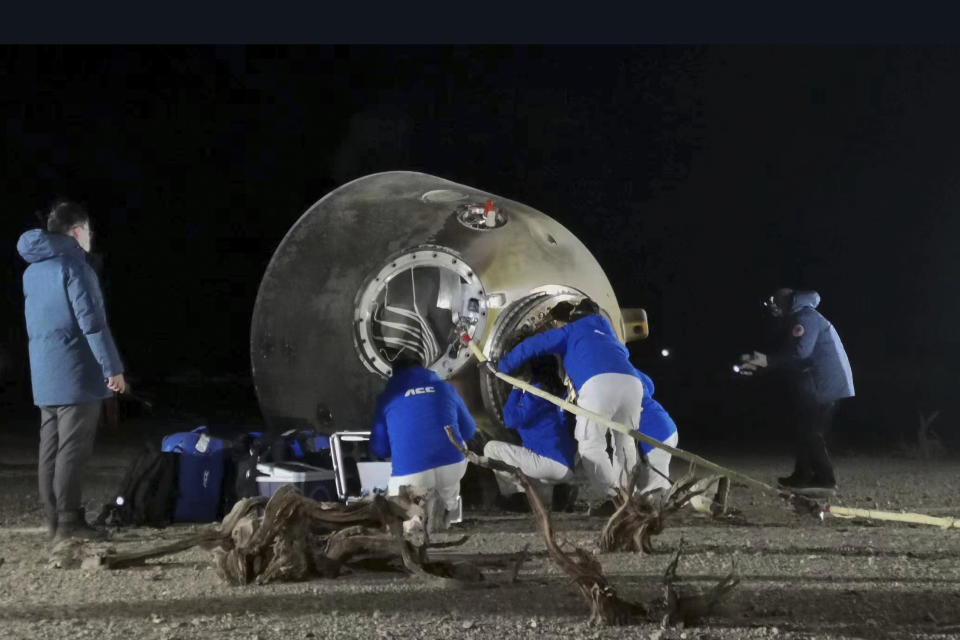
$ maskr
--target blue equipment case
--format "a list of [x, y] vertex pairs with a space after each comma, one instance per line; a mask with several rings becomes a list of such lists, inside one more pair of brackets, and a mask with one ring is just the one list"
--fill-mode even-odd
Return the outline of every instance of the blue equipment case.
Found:
[[174, 522], [213, 522], [218, 519], [227, 460], [229, 453], [229, 443], [219, 438], [212, 437], [206, 433], [206, 426], [201, 426], [189, 432], [174, 433], [163, 438], [161, 446], [162, 451], [176, 452], [180, 454], [178, 489], [174, 515]]

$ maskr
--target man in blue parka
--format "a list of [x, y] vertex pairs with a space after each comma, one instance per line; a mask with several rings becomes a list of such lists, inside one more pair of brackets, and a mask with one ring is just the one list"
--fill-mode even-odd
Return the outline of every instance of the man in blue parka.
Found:
[[459, 505], [460, 482], [467, 469], [467, 460], [449, 440], [443, 427], [450, 425], [465, 444], [474, 437], [476, 425], [465, 405], [453, 387], [431, 370], [424, 367], [421, 355], [403, 348], [391, 363], [391, 377], [376, 403], [375, 417], [369, 444], [371, 454], [380, 458], [391, 458], [391, 476], [388, 486], [388, 495], [398, 495], [400, 487], [405, 485], [435, 489], [449, 514], [457, 512]]
[[[640, 425], [643, 386], [637, 371], [629, 361], [627, 348], [617, 337], [611, 325], [600, 313], [599, 304], [585, 297], [570, 311], [567, 324], [530, 337], [518, 344], [498, 361], [498, 370], [508, 374], [530, 358], [550, 353], [561, 356], [566, 374], [574, 386], [579, 406], [622, 424]], [[616, 487], [625, 485], [632, 470], [631, 460], [636, 461], [636, 447], [632, 439], [593, 420], [577, 416], [574, 434], [592, 499], [611, 498], [615, 493]], [[613, 450], [612, 458], [607, 452], [608, 430]], [[609, 504], [600, 506], [599, 513], [603, 511]]]
[[[566, 421], [566, 415], [561, 408], [535, 395], [515, 388], [511, 391], [503, 407], [503, 421], [507, 428], [515, 430], [521, 438], [522, 446], [495, 440], [488, 441], [484, 448], [484, 455], [504, 462], [521, 470], [529, 477], [546, 485], [556, 485], [570, 482], [574, 476], [576, 445]], [[530, 382], [536, 387], [556, 395], [563, 395], [563, 390], [557, 375], [557, 368], [553, 356], [546, 356], [549, 360], [534, 367]], [[511, 498], [522, 491], [522, 487], [514, 480], [512, 475], [502, 472], [494, 472], [505, 505], [515, 509], [518, 505], [511, 502]]]
[[91, 234], [88, 213], [77, 204], [63, 200], [54, 204], [46, 214], [47, 231], [36, 229], [23, 233], [17, 243], [18, 252], [29, 265], [23, 275], [26, 323], [29, 342], [29, 355], [34, 402], [41, 410], [41, 422], [38, 473], [40, 499], [52, 537], [98, 537], [103, 533], [87, 525], [81, 503], [84, 468], [91, 454], [103, 399], [125, 390], [124, 368], [108, 325], [100, 287], [95, 273], [85, 258], [91, 247]]
[[832, 324], [816, 310], [821, 298], [816, 291], [797, 291], [782, 287], [765, 301], [769, 314], [778, 320], [780, 336], [777, 348], [769, 354], [756, 353], [741, 355], [743, 373], [751, 373], [764, 366], [784, 372], [789, 383], [793, 405], [790, 409], [795, 417], [797, 441], [795, 468], [790, 476], [779, 478], [780, 484], [786, 488], [799, 489], [807, 488], [832, 490], [836, 488], [836, 476], [826, 448], [824, 436], [830, 429], [837, 401], [855, 395], [851, 367], [841, 340]]

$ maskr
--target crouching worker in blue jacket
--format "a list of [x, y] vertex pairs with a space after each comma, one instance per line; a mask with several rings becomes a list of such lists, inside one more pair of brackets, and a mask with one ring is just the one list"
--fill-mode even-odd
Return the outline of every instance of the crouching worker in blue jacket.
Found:
[[[654, 390], [654, 383], [645, 373], [636, 370], [644, 388], [641, 417], [638, 430], [643, 434], [672, 447], [676, 447], [678, 442], [678, 432], [675, 422], [659, 402], [653, 398]], [[670, 488], [669, 471], [672, 454], [646, 443], [638, 443], [643, 454], [647, 456], [649, 467], [637, 482], [637, 491], [643, 492]]]
[[[636, 370], [629, 361], [627, 348], [617, 337], [610, 323], [601, 315], [597, 303], [585, 297], [569, 313], [568, 324], [527, 338], [500, 359], [498, 369], [508, 374], [528, 359], [548, 353], [560, 355], [563, 359], [563, 366], [576, 391], [577, 405], [622, 424], [639, 425], [644, 388]], [[607, 436], [611, 429], [591, 419], [577, 416], [574, 434], [592, 499], [600, 500], [614, 496], [617, 486], [625, 485], [632, 467], [628, 462], [637, 458], [636, 446], [631, 437], [616, 431], [610, 432], [613, 457], [607, 454]], [[613, 506], [608, 499], [606, 505], [599, 505], [598, 515]]]
[[[571, 482], [574, 473], [576, 446], [566, 422], [566, 416], [561, 408], [537, 396], [518, 389], [513, 389], [503, 407], [503, 421], [508, 428], [516, 430], [522, 442], [522, 446], [500, 441], [488, 441], [484, 449], [484, 455], [518, 468], [527, 476], [547, 486]], [[563, 396], [563, 390], [558, 378], [553, 356], [547, 356], [549, 362], [534, 362], [530, 381], [533, 385], [555, 395]], [[495, 475], [505, 508], [519, 510], [524, 507], [516, 503], [516, 498], [522, 498], [522, 487], [516, 482], [511, 474], [497, 471]]]
[[401, 486], [412, 486], [435, 490], [446, 508], [448, 515], [459, 511], [460, 482], [467, 469], [467, 460], [448, 439], [443, 427], [450, 425], [463, 442], [469, 442], [474, 436], [476, 429], [475, 422], [454, 388], [429, 369], [425, 368], [421, 356], [407, 349], [401, 351], [392, 364], [392, 375], [383, 393], [377, 399], [375, 419], [369, 443], [370, 453], [380, 458], [391, 458], [392, 468], [388, 488], [388, 495], [398, 495]]

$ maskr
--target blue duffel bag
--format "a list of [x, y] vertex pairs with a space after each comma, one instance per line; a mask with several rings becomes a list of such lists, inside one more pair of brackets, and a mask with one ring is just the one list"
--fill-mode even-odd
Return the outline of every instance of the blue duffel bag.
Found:
[[180, 453], [178, 491], [174, 514], [174, 522], [213, 522], [218, 519], [222, 496], [223, 484], [230, 445], [225, 440], [208, 435], [206, 426], [201, 426], [189, 432], [175, 433], [162, 438], [161, 451]]
[[310, 465], [328, 469], [331, 468], [329, 437], [325, 435], [319, 434], [312, 430], [291, 430], [281, 434], [281, 440], [285, 446], [285, 454], [282, 460], [302, 462]]

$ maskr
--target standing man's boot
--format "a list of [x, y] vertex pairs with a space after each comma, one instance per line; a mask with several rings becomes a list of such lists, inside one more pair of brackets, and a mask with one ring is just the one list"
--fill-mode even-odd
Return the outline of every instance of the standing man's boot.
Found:
[[95, 540], [101, 540], [107, 538], [107, 531], [90, 525], [86, 521], [84, 509], [81, 508], [74, 511], [58, 512], [55, 540], [72, 539]]
[[789, 476], [783, 477], [779, 477], [777, 480], [779, 486], [787, 489], [808, 486], [811, 480], [810, 474], [798, 474], [795, 472]]

